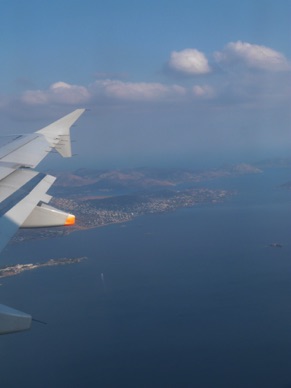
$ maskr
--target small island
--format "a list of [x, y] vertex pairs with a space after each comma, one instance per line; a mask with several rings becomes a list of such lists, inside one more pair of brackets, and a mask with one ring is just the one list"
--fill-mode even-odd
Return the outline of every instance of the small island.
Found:
[[268, 245], [270, 246], [268, 247], [278, 248], [282, 248], [283, 246], [279, 243], [272, 243]]
[[25, 271], [28, 271], [44, 267], [48, 267], [55, 266], [72, 264], [79, 263], [87, 259], [87, 257], [83, 256], [85, 257], [71, 258], [51, 259], [48, 261], [43, 263], [39, 263], [31, 264], [33, 263], [25, 264], [18, 264], [10, 266], [8, 266], [0, 268], [0, 278], [4, 278], [18, 275]]

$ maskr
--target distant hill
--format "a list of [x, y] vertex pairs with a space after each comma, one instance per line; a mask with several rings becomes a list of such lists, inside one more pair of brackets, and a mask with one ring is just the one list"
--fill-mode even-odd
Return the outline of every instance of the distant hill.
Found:
[[61, 195], [69, 186], [71, 195], [77, 194], [80, 190], [82, 186], [82, 193], [90, 195], [92, 192], [101, 191], [128, 191], [149, 190], [176, 187], [180, 185], [190, 185], [219, 178], [227, 178], [241, 175], [262, 173], [262, 170], [255, 166], [248, 164], [240, 164], [219, 168], [220, 169], [202, 170], [179, 169], [171, 168], [143, 168], [115, 170], [80, 169], [72, 173], [66, 173], [56, 174], [58, 178], [53, 188], [54, 195]]

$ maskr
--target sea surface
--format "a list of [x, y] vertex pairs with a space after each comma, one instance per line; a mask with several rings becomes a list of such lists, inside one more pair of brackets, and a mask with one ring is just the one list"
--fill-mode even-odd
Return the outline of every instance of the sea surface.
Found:
[[[222, 179], [209, 182], [207, 186], [236, 190], [238, 194], [222, 204], [198, 206], [169, 213], [139, 217], [132, 222], [73, 233], [66, 237], [26, 242], [8, 246], [1, 256], [2, 265], [29, 262], [42, 262], [52, 258], [87, 256], [87, 260], [78, 264], [39, 269], [1, 280], [0, 295], [1, 302], [30, 313], [37, 319], [47, 322], [45, 326], [34, 322], [31, 331], [0, 337], [0, 387], [69, 387], [186, 387], [209, 388], [247, 387], [282, 388], [291, 387], [291, 192], [277, 187], [290, 179], [290, 171], [285, 168], [228, 180]], [[282, 248], [269, 247], [273, 243], [282, 243]]]

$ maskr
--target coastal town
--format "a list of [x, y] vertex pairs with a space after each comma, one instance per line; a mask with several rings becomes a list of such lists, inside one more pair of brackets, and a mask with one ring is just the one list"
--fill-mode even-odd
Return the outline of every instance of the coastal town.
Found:
[[70, 227], [60, 228], [25, 229], [19, 231], [13, 239], [13, 243], [30, 239], [56, 237], [68, 234], [81, 229], [87, 229], [100, 227], [115, 223], [125, 223], [130, 221], [137, 217], [149, 214], [154, 214], [174, 211], [180, 208], [187, 208], [203, 204], [216, 204], [224, 201], [235, 193], [225, 190], [218, 190], [202, 188], [198, 188], [182, 190], [168, 190], [144, 192], [124, 195], [110, 196], [101, 198], [92, 196], [85, 198], [82, 195], [82, 190], [80, 187], [80, 196], [72, 198], [58, 197], [53, 198], [50, 204], [65, 211], [75, 214], [77, 220], [76, 225]]

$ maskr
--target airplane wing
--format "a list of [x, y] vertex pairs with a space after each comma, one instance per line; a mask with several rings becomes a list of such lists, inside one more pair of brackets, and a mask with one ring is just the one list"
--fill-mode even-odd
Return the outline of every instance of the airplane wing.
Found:
[[[42, 129], [27, 135], [20, 135], [13, 141], [0, 149], [0, 252], [20, 227], [42, 227], [72, 225], [75, 220], [74, 215], [59, 210], [47, 204], [52, 197], [46, 193], [56, 179], [52, 176], [37, 172], [35, 168], [53, 148], [64, 157], [72, 157], [70, 135], [70, 128], [79, 117], [84, 113], [85, 109], [78, 109]], [[31, 323], [31, 316], [0, 304], [0, 334], [25, 330], [29, 328]]]

